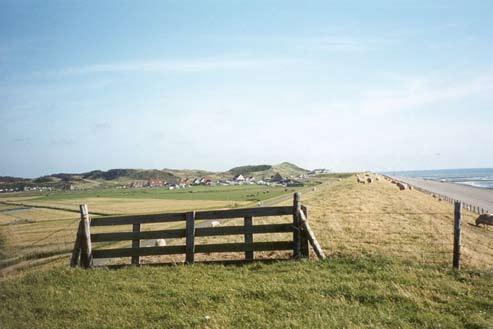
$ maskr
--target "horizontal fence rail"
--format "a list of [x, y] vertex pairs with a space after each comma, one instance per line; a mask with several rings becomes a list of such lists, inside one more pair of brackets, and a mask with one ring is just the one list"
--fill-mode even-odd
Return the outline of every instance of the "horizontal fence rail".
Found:
[[[79, 227], [70, 266], [82, 265], [87, 268], [92, 266], [92, 259], [131, 257], [131, 264], [140, 264], [140, 256], [148, 256], [185, 254], [187, 263], [194, 263], [194, 254], [205, 253], [245, 252], [245, 260], [254, 260], [254, 252], [261, 251], [281, 251], [292, 250], [294, 259], [305, 258], [309, 256], [308, 245], [312, 245], [317, 256], [323, 260], [325, 256], [308, 224], [308, 215], [306, 207], [301, 205], [299, 193], [294, 193], [293, 206], [287, 206], [201, 211], [181, 213], [146, 214], [99, 217], [90, 220], [86, 205], [81, 205], [81, 223]], [[244, 235], [244, 242], [236, 243], [195, 244], [195, 237], [225, 236], [226, 235]], [[244, 218], [243, 226], [196, 227], [196, 222], [203, 220], [222, 220], [234, 218]], [[292, 240], [286, 241], [254, 242], [254, 234], [271, 234], [274, 233], [292, 233]], [[164, 239], [179, 239], [185, 237], [186, 245], [156, 246], [141, 246], [141, 240]], [[184, 228], [146, 231], [141, 230], [141, 224], [169, 223], [167, 222], [184, 222]], [[286, 216], [290, 215], [293, 219], [291, 223], [262, 224], [254, 225], [254, 217]], [[108, 242], [131, 241], [133, 246], [126, 248], [104, 249], [92, 249], [92, 242]], [[131, 225], [133, 229], [123, 232], [91, 233], [89, 228], [101, 226], [119, 226], [121, 225]]]

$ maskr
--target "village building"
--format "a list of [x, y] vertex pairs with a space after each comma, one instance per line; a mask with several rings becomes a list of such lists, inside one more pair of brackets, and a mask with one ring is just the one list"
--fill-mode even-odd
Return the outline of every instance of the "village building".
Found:
[[245, 181], [245, 177], [242, 175], [240, 174], [236, 176], [232, 179], [237, 182], [241, 182]]
[[285, 179], [278, 173], [277, 173], [271, 177], [271, 182], [278, 183], [280, 183], [284, 181]]

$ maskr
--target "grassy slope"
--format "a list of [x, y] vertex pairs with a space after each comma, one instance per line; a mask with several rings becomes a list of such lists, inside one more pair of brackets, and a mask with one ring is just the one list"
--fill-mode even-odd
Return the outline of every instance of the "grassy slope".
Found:
[[[491, 328], [493, 307], [493, 276], [488, 252], [481, 263], [472, 263], [460, 274], [451, 273], [448, 263], [425, 264], [410, 251], [419, 253], [429, 247], [428, 243], [442, 237], [442, 230], [450, 230], [450, 206], [413, 191], [400, 192], [388, 183], [382, 182], [371, 185], [358, 185], [352, 178], [341, 182], [334, 187], [319, 186], [316, 191], [304, 194], [304, 203], [309, 206], [310, 221], [322, 245], [332, 257], [328, 262], [287, 262], [270, 265], [255, 264], [242, 267], [233, 267], [198, 265], [190, 266], [127, 268], [116, 270], [72, 270], [64, 264], [57, 268], [6, 279], [0, 283], [0, 303], [6, 306], [0, 310], [0, 322], [7, 328], [21, 327], [26, 323], [38, 328], [86, 328], [183, 327], [216, 328], [239, 327], [251, 328], [266, 327], [364, 327]], [[466, 259], [479, 260], [479, 251], [469, 248], [467, 240], [489, 241], [491, 232], [467, 227], [464, 238]], [[422, 239], [423, 233], [430, 234]]]
[[65, 268], [28, 275], [19, 279], [0, 282], [0, 319], [4, 328], [18, 328], [26, 326], [40, 328], [191, 328], [286, 328], [368, 327], [403, 328], [425, 327], [430, 328], [488, 328], [493, 322], [493, 276], [489, 274], [462, 273], [457, 275], [449, 271], [428, 266], [408, 265], [380, 257], [337, 258], [323, 263], [312, 262], [304, 263], [287, 262], [268, 265], [256, 264], [240, 267], [209, 266], [203, 265], [150, 268], [129, 268], [118, 270], [73, 270]]

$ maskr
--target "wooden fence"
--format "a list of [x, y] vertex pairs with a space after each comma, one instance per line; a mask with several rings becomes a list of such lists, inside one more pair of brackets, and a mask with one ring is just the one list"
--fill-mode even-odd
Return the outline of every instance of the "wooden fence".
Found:
[[[325, 256], [308, 223], [308, 216], [307, 209], [300, 202], [300, 195], [295, 192], [292, 206], [264, 207], [225, 210], [197, 211], [182, 213], [170, 213], [103, 217], [91, 219], [86, 205], [80, 205], [81, 218], [71, 259], [71, 266], [80, 265], [85, 268], [92, 267], [94, 258], [110, 258], [131, 257], [131, 263], [136, 265], [140, 264], [139, 256], [185, 254], [185, 262], [189, 264], [194, 263], [195, 254], [216, 252], [220, 253], [233, 252], [244, 252], [245, 261], [254, 261], [254, 251], [265, 251], [292, 250], [294, 259], [308, 258], [310, 243], [319, 259], [324, 259]], [[195, 237], [220, 236], [226, 235], [244, 235], [244, 243], [195, 244]], [[196, 222], [200, 220], [222, 220], [242, 217], [244, 226], [196, 227]], [[171, 239], [173, 238], [185, 238], [185, 245], [146, 247], [140, 246], [140, 239]], [[185, 222], [185, 228], [149, 231], [141, 231], [141, 224], [158, 223], [167, 223], [169, 222]], [[270, 233], [292, 233], [292, 240], [286, 241], [254, 242], [254, 234], [267, 234]], [[286, 223], [254, 225], [252, 220], [256, 217], [284, 216], [292, 215], [292, 222]], [[92, 242], [116, 242], [118, 241], [132, 241], [132, 247], [126, 248], [93, 250]], [[132, 225], [132, 232], [91, 233], [91, 227], [102, 226], [115, 226], [118, 225]]]

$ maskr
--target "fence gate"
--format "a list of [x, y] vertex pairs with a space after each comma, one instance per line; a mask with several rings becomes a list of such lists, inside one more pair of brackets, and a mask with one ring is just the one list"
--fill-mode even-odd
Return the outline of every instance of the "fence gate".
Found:
[[[292, 250], [294, 259], [309, 258], [309, 243], [319, 259], [324, 259], [325, 255], [317, 241], [308, 223], [307, 208], [300, 204], [300, 193], [294, 193], [292, 206], [285, 206], [233, 209], [227, 210], [196, 211], [181, 213], [170, 213], [100, 217], [91, 219], [87, 205], [80, 205], [81, 218], [71, 259], [71, 266], [80, 265], [85, 268], [93, 267], [93, 259], [131, 257], [131, 264], [140, 264], [139, 256], [185, 254], [185, 262], [189, 264], [194, 263], [195, 254], [216, 252], [220, 253], [235, 252], [244, 252], [244, 261], [254, 261], [254, 251], [263, 251]], [[237, 243], [195, 244], [195, 237], [220, 236], [226, 235], [244, 235], [244, 242]], [[222, 220], [243, 217], [243, 226], [196, 227], [196, 220]], [[185, 245], [142, 247], [139, 242], [144, 239], [171, 239], [173, 238], [185, 238]], [[292, 240], [286, 241], [254, 242], [253, 234], [281, 233], [292, 232]], [[141, 224], [158, 223], [168, 223], [170, 222], [183, 222], [185, 228], [148, 231], [141, 231]], [[276, 217], [292, 215], [292, 222], [286, 223], [254, 225], [252, 220], [256, 217]], [[116, 242], [125, 240], [132, 241], [132, 246], [128, 248], [108, 249], [93, 249], [92, 242]], [[91, 227], [102, 226], [121, 226], [130, 224], [133, 230], [126, 232], [91, 233]]]

